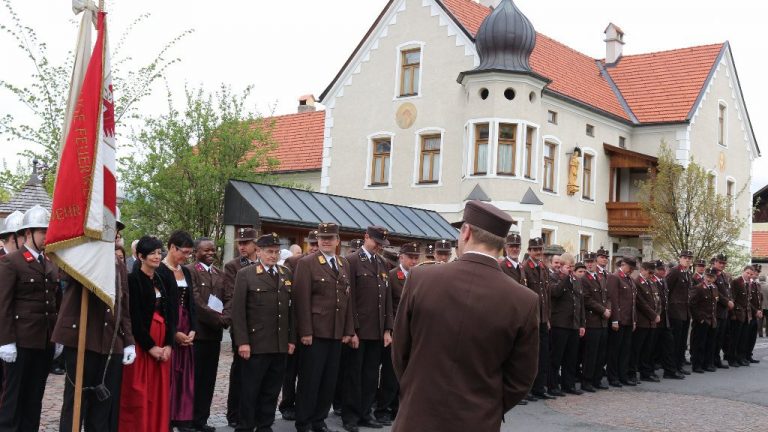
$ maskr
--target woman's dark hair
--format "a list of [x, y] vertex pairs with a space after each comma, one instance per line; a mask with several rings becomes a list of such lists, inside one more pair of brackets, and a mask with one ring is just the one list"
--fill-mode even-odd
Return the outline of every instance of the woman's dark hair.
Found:
[[171, 245], [175, 246], [177, 248], [192, 248], [194, 245], [192, 238], [186, 231], [180, 230], [173, 231], [168, 239], [167, 246], [169, 250]]
[[124, 248], [122, 246], [116, 245], [115, 248], [116, 251], [120, 250], [123, 254], [123, 263], [125, 264], [126, 253]]
[[139, 239], [139, 241], [136, 246], [137, 257], [145, 257], [151, 253], [158, 249], [162, 249], [163, 246], [161, 241], [157, 237], [145, 235]]

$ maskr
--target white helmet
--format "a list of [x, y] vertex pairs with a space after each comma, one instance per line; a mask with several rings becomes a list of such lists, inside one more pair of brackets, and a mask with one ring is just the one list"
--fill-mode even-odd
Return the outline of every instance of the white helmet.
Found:
[[46, 209], [39, 205], [35, 205], [24, 213], [21, 226], [17, 230], [17, 232], [22, 232], [27, 229], [47, 229], [50, 219], [50, 212]]
[[0, 235], [15, 234], [18, 230], [21, 225], [24, 214], [17, 210], [7, 216], [5, 220], [5, 224], [4, 229], [0, 231]]
[[125, 228], [125, 224], [121, 221], [121, 213], [120, 209], [116, 206], [116, 215], [115, 213], [116, 219], [116, 227], [119, 232]]

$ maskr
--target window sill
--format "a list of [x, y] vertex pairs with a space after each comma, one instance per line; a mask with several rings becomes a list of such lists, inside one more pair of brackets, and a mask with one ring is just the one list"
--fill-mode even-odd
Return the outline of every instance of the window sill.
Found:
[[586, 203], [595, 204], [596, 202], [594, 198], [585, 198], [583, 197], [579, 200]]
[[392, 185], [390, 184], [381, 184], [375, 185], [377, 184], [371, 185], [364, 185], [364, 189], [371, 190], [373, 190], [392, 189]]
[[405, 95], [395, 96], [392, 101], [400, 101], [413, 99], [417, 99], [421, 98], [422, 94], [415, 94], [411, 95]]
[[433, 182], [417, 182], [412, 184], [413, 189], [414, 188], [428, 188], [441, 187], [442, 183], [440, 181], [437, 181]]
[[541, 191], [543, 193], [549, 195], [555, 196], [559, 196], [560, 195], [558, 192], [551, 190], [542, 188]]

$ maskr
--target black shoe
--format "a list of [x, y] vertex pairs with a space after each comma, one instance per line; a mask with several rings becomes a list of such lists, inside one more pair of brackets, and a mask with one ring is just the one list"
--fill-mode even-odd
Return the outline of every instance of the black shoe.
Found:
[[[323, 426], [317, 427], [312, 429], [313, 432], [336, 432], [335, 430], [331, 429], [326, 425], [321, 425]], [[355, 426], [355, 430], [358, 430], [356, 426], [352, 425], [354, 428]], [[344, 427], [346, 430], [346, 425]]]
[[[348, 432], [359, 432], [359, 429], [357, 425], [349, 423], [345, 423], [344, 425], [343, 423], [343, 429]], [[322, 429], [315, 429], [315, 432], [326, 432]], [[326, 431], [329, 428], [325, 427]]]
[[216, 428], [208, 425], [206, 424], [202, 425], [197, 425], [195, 426], [195, 430], [199, 432], [215, 432]]
[[700, 367], [697, 366], [692, 369], [694, 373], [704, 373], [704, 370]]
[[577, 389], [575, 387], [573, 388], [569, 388], [565, 389], [565, 393], [571, 394], [574, 395], [583, 395], [584, 393], [584, 391]]
[[603, 385], [601, 381], [600, 383], [593, 384], [593, 387], [598, 390], [608, 390], [609, 388], [609, 386], [604, 384]]
[[609, 385], [613, 387], [617, 387], [618, 388], [623, 387], [622, 383], [621, 382], [616, 380], [617, 381], [609, 381]]
[[688, 370], [683, 368], [681, 369], [679, 369], [678, 372], [683, 374], [684, 375], [689, 375], [692, 373]]
[[748, 360], [744, 359], [740, 360], [740, 362], [741, 366], [746, 366], [748, 367], [750, 366], [750, 362]]
[[393, 420], [390, 414], [389, 413], [385, 413], [378, 416], [376, 416], [376, 420], [384, 426], [391, 426], [393, 422]]
[[668, 379], [675, 379], [679, 380], [686, 379], [684, 375], [678, 372], [665, 372], [663, 376], [663, 378]]
[[596, 391], [595, 387], [591, 386], [593, 385], [587, 383], [583, 383], [581, 386], [581, 390], [585, 392], [595, 393]]
[[565, 393], [559, 389], [551, 389], [550, 388], [549, 393], [551, 396], [560, 397], [564, 397], [565, 395]]
[[741, 365], [739, 361], [735, 360], [729, 360], [729, 366], [732, 367], [736, 368], [741, 367]]
[[646, 376], [641, 376], [641, 380], [643, 381], [650, 382], [660, 382], [660, 380], [657, 376], [653, 375], [648, 375]]
[[544, 393], [534, 392], [532, 393], [536, 398], [544, 400], [551, 400], [556, 399], [556, 397], [549, 393], [543, 392]]
[[715, 372], [718, 370], [715, 367], [710, 365], [710, 366], [705, 367], [704, 370], [707, 372]]
[[715, 366], [720, 369], [728, 369], [731, 367], [723, 363], [717, 363]]
[[760, 360], [755, 359], [750, 357], [748, 360], [750, 363], [755, 364], [760, 363]]
[[378, 429], [380, 429], [384, 426], [381, 423], [376, 420], [372, 418], [364, 418], [366, 419], [362, 419], [358, 422], [358, 426], [362, 427]]
[[296, 417], [296, 414], [295, 409], [291, 408], [286, 408], [285, 410], [281, 411], [282, 418], [287, 421], [295, 421]]
[[525, 400], [527, 399], [521, 399], [523, 400], [519, 401], [517, 405], [520, 406], [526, 405], [529, 403]]
[[622, 385], [629, 386], [635, 386], [638, 384], [634, 381], [628, 380], [620, 380], [620, 382]]
[[684, 364], [686, 365], [690, 365], [693, 364], [689, 361], [691, 360], [686, 360], [688, 359], [684, 360]]
[[66, 372], [63, 368], [59, 366], [54, 366], [56, 367], [51, 368], [50, 373], [54, 375], [64, 375]]
[[538, 401], [538, 398], [533, 395], [534, 394], [529, 393], [526, 397], [525, 400], [529, 401], [530, 402], [534, 402]]

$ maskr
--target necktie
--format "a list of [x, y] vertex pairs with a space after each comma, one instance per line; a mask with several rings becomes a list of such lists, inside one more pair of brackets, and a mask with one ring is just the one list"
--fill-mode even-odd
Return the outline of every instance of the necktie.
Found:
[[44, 267], [45, 267], [44, 258], [42, 254], [42, 253], [38, 255], [37, 259], [40, 264]]
[[330, 261], [332, 269], [333, 269], [334, 273], [338, 275], [338, 271], [339, 272], [336, 264], [335, 257], [331, 257], [329, 261]]

